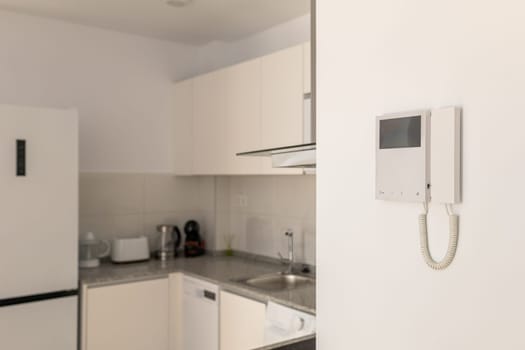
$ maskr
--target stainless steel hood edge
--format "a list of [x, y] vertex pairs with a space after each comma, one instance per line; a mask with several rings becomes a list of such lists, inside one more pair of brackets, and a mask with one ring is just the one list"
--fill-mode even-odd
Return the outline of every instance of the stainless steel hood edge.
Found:
[[273, 167], [280, 168], [315, 168], [316, 164], [316, 143], [309, 143], [297, 145], [266, 149], [247, 152], [237, 153], [237, 156], [250, 156], [271, 157]]

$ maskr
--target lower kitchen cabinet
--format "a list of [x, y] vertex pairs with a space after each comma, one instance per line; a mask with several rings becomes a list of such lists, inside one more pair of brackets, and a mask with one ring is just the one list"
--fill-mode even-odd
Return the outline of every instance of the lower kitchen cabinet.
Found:
[[169, 275], [169, 350], [184, 350], [183, 343], [183, 320], [182, 316], [183, 310], [183, 273], [174, 273]]
[[160, 350], [169, 350], [169, 285], [168, 278], [158, 279], [114, 285], [97, 287], [91, 287], [83, 289], [82, 316], [83, 320], [82, 325], [83, 336], [81, 349], [86, 350], [108, 350], [112, 349], [143, 350], [151, 349]]
[[227, 292], [221, 291], [220, 294], [220, 350], [245, 350], [257, 348], [263, 346], [264, 338], [264, 330], [266, 306], [262, 303]]
[[171, 273], [169, 277], [142, 281], [102, 286], [83, 286], [82, 291], [81, 316], [81, 350], [111, 350], [115, 349], [136, 350], [247, 350], [264, 346], [264, 331], [266, 315], [266, 304], [224, 291], [219, 291], [219, 287], [213, 283], [179, 273]]

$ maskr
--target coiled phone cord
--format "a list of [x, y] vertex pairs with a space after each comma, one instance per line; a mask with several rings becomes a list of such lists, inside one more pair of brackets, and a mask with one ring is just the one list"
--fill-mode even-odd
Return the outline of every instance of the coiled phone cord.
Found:
[[447, 252], [442, 260], [438, 262], [433, 259], [430, 252], [428, 244], [428, 230], [427, 225], [428, 203], [424, 203], [424, 213], [419, 215], [420, 246], [422, 254], [427, 265], [435, 270], [442, 270], [448, 267], [454, 259], [458, 243], [459, 219], [458, 215], [453, 214], [451, 205], [446, 204], [445, 206], [449, 219], [449, 240]]

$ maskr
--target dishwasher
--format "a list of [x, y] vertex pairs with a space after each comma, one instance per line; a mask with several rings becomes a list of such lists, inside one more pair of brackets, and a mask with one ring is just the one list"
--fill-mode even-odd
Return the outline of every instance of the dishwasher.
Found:
[[219, 315], [218, 292], [218, 286], [211, 283], [190, 277], [184, 276], [183, 281], [183, 317], [182, 322], [184, 323], [183, 350], [218, 350], [219, 346]]

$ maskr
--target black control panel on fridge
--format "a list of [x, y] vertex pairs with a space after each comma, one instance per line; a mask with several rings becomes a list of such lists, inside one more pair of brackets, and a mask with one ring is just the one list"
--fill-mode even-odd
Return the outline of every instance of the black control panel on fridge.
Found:
[[16, 140], [16, 176], [26, 176], [26, 140]]

